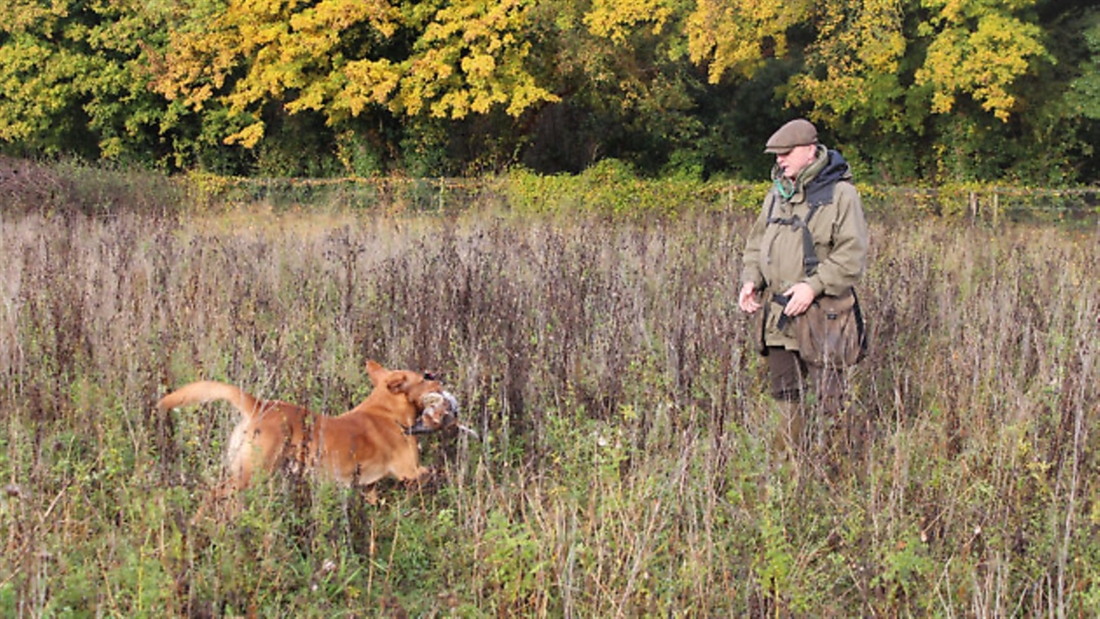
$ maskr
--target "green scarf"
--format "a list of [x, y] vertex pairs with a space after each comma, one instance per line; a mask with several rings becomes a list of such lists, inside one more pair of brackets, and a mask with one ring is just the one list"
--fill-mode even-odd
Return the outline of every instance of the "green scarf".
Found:
[[793, 196], [801, 192], [806, 182], [814, 178], [825, 166], [828, 160], [827, 149], [822, 145], [818, 145], [815, 159], [801, 171], [794, 181], [783, 175], [781, 168], [777, 165], [773, 167], [772, 176], [775, 188], [780, 197], [789, 202]]

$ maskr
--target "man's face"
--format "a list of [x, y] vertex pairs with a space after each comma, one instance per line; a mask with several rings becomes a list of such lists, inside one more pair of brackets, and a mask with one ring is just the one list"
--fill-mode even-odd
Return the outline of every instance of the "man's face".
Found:
[[809, 145], [798, 146], [785, 154], [776, 154], [776, 162], [783, 171], [784, 176], [792, 180], [796, 178], [803, 169], [813, 161], [816, 155], [816, 145], [811, 144]]

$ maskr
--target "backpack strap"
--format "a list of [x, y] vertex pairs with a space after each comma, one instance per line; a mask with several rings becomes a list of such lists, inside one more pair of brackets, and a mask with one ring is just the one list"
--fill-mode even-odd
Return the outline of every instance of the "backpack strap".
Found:
[[828, 201], [815, 201], [811, 203], [805, 221], [793, 213], [791, 217], [781, 218], [774, 216], [774, 208], [777, 197], [773, 191], [769, 207], [767, 224], [788, 225], [795, 229], [801, 229], [803, 237], [803, 266], [807, 277], [812, 276], [820, 263], [815, 251], [813, 238], [808, 226], [810, 221], [820, 206], [832, 199], [831, 193]]

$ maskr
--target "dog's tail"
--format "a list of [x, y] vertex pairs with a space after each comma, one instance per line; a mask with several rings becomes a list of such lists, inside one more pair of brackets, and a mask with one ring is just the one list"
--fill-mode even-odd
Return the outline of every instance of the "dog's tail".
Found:
[[236, 408], [244, 417], [251, 419], [258, 411], [260, 407], [260, 401], [252, 395], [233, 385], [212, 381], [201, 381], [188, 384], [166, 395], [158, 401], [157, 407], [160, 412], [184, 406], [218, 400], [226, 400]]

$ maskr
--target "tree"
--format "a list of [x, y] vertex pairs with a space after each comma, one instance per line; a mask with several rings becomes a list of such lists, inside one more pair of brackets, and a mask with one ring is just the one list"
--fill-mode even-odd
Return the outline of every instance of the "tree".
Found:
[[906, 103], [907, 83], [902, 68], [907, 49], [903, 10], [899, 0], [871, 0], [839, 1], [822, 2], [815, 12], [816, 36], [806, 50], [804, 70], [792, 79], [789, 100], [798, 105], [811, 104], [817, 119], [832, 124], [846, 125], [857, 129], [869, 124], [893, 132], [909, 130], [918, 125], [922, 115], [914, 112]]
[[398, 6], [384, 0], [229, 0], [224, 6], [217, 3], [202, 6], [195, 27], [175, 34], [158, 86], [161, 92], [198, 110], [216, 99], [234, 113], [250, 115], [252, 122], [225, 140], [253, 147], [264, 135], [263, 107], [270, 102], [280, 105], [290, 114], [310, 110], [322, 113], [332, 127], [375, 108], [409, 116], [424, 114], [455, 119], [501, 107], [514, 117], [538, 102], [554, 99], [525, 67], [532, 46], [524, 38], [531, 1], [505, 0], [490, 3], [472, 0], [442, 4], [426, 2]]
[[57, 0], [48, 3], [31, 0], [12, 0], [0, 7], [0, 139], [20, 145], [25, 151], [49, 154], [76, 154], [91, 158], [146, 160], [165, 154], [170, 148], [159, 135], [165, 114], [164, 102], [147, 88], [149, 77], [143, 50], [164, 40], [165, 13], [135, 0], [106, 0], [92, 4], [75, 0]]
[[705, 126], [696, 115], [699, 95], [706, 86], [688, 56], [684, 34], [685, 2], [675, 0], [583, 1], [542, 2], [532, 18], [540, 34], [538, 52], [548, 62], [542, 73], [549, 89], [562, 99], [535, 110], [530, 122], [532, 143], [523, 160], [541, 169], [549, 165], [570, 171], [579, 171], [606, 156], [627, 161], [643, 172], [655, 173], [671, 164], [682, 169], [698, 169], [701, 156], [697, 145]]
[[1020, 18], [1016, 14], [1035, 5], [1035, 0], [1012, 0], [1001, 2], [990, 0], [922, 0], [922, 6], [933, 11], [918, 29], [918, 35], [931, 38], [923, 65], [916, 73], [916, 84], [932, 86], [931, 113], [942, 114], [951, 112], [959, 96], [970, 96], [986, 110], [1002, 121], [1007, 121], [1012, 113], [1019, 111], [1015, 86], [1019, 78], [1027, 73], [1032, 62], [1048, 57], [1041, 41], [1041, 31], [1038, 25]]
[[816, 122], [829, 145], [843, 149], [859, 173], [888, 181], [1011, 178], [1060, 183], [1097, 177], [1094, 145], [1100, 131], [1097, 11], [1088, 0], [795, 0], [779, 3], [756, 0], [416, 0], [12, 0], [0, 6], [0, 142], [18, 152], [151, 162], [173, 170], [195, 167], [229, 173], [288, 175], [372, 174], [389, 170], [435, 175], [499, 170], [519, 162], [543, 172], [578, 172], [604, 158], [620, 159], [644, 174], [717, 174], [758, 178], [771, 162], [758, 151], [769, 133], [786, 119], [804, 114]]
[[[170, 100], [179, 102], [198, 113], [210, 106], [224, 106], [230, 115], [248, 119], [235, 131], [223, 137], [226, 143], [254, 147], [265, 135], [265, 108], [273, 104], [292, 114], [308, 110], [327, 112], [330, 120], [360, 113], [368, 102], [384, 103], [392, 93], [398, 74], [392, 63], [376, 51], [399, 29], [402, 14], [385, 0], [322, 0], [316, 3], [302, 0], [197, 0], [188, 7], [188, 26], [176, 30], [158, 72], [157, 89]], [[357, 91], [352, 100], [334, 104], [349, 88]]]
[[692, 61], [707, 64], [710, 83], [714, 84], [730, 73], [749, 78], [771, 58], [780, 58], [788, 54], [788, 31], [805, 21], [809, 16], [814, 3], [807, 0], [795, 0], [783, 3], [754, 0], [698, 0], [694, 9], [689, 15], [686, 27]]

